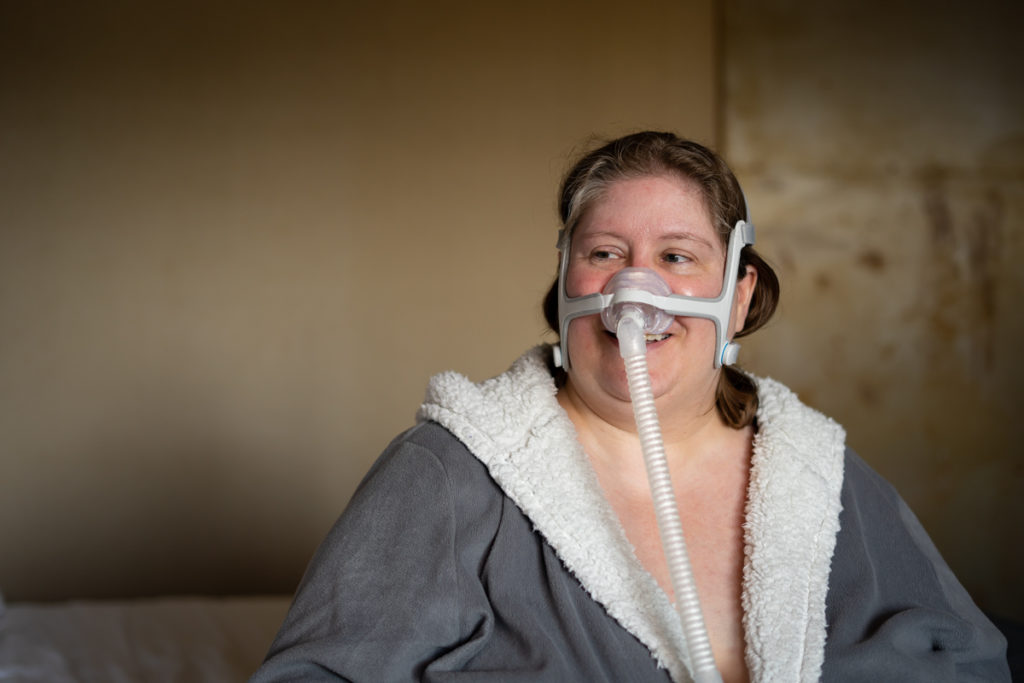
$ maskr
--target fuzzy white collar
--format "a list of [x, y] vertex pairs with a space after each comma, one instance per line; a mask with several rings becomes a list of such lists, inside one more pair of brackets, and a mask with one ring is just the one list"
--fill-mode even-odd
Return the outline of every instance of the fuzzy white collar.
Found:
[[[547, 368], [548, 347], [540, 346], [526, 353], [505, 373], [477, 385], [453, 371], [440, 374], [431, 379], [417, 419], [436, 421], [456, 435], [485, 466], [499, 486], [522, 510], [588, 592], [608, 613], [649, 648], [658, 663], [678, 682], [691, 681], [678, 618], [668, 598], [638, 560], [577, 439], [574, 426], [555, 398], [556, 388]], [[838, 424], [800, 403], [793, 392], [771, 379], [757, 379], [760, 403], [746, 510], [743, 603], [747, 661], [753, 681], [818, 681], [825, 644], [825, 608], [830, 562], [838, 533], [845, 433]]]

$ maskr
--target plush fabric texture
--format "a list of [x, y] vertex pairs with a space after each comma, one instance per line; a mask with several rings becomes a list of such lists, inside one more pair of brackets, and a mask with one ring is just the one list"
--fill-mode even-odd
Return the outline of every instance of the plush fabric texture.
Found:
[[[524, 512], [591, 596], [644, 644], [677, 681], [689, 680], [690, 665], [684, 658], [683, 633], [672, 605], [650, 574], [641, 565], [606, 499], [568, 418], [555, 399], [555, 390], [546, 362], [547, 348], [539, 346], [519, 359], [508, 372], [477, 385], [457, 373], [444, 373], [432, 378], [418, 418], [438, 422], [462, 441], [487, 467], [495, 481]], [[749, 491], [743, 595], [748, 665], [755, 680], [816, 681], [820, 674], [825, 642], [825, 601], [830, 561], [839, 524], [845, 432], [836, 423], [800, 403], [788, 389], [770, 380], [758, 380], [760, 404]]]

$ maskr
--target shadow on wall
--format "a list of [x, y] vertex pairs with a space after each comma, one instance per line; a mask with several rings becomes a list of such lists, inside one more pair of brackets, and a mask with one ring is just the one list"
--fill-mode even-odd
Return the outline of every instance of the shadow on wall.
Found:
[[[308, 473], [280, 465], [290, 459], [307, 457], [286, 434], [262, 439], [217, 418], [223, 407], [200, 398], [193, 388], [162, 386], [157, 394], [139, 396], [131, 405], [123, 404], [94, 428], [88, 441], [78, 444], [73, 464], [31, 473], [46, 480], [22, 482], [38, 493], [19, 512], [23, 557], [31, 559], [34, 586], [44, 586], [47, 593], [96, 598], [133, 597], [168, 594], [222, 595], [290, 592], [304, 565], [298, 563], [317, 542], [324, 529], [318, 506], [299, 508], [288, 504], [284, 491], [311, 489]], [[25, 587], [18, 599], [46, 599]]]

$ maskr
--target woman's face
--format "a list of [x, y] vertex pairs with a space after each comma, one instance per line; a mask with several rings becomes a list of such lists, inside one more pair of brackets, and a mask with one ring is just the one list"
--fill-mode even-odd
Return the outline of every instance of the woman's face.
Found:
[[[567, 296], [574, 297], [600, 292], [616, 272], [626, 267], [650, 268], [660, 275], [676, 294], [712, 298], [721, 293], [726, 249], [714, 228], [697, 184], [674, 175], [657, 175], [616, 181], [588, 208], [577, 225], [570, 247], [566, 284]], [[713, 400], [719, 370], [714, 370], [715, 330], [712, 320], [677, 316], [664, 338], [647, 342], [647, 360], [656, 397], [667, 395]], [[628, 388], [616, 338], [606, 330], [597, 314], [574, 319], [568, 327], [568, 348], [571, 360], [569, 381], [584, 400], [609, 398], [629, 402]], [[736, 300], [727, 339], [743, 326], [757, 273], [748, 267], [748, 274], [738, 282]]]

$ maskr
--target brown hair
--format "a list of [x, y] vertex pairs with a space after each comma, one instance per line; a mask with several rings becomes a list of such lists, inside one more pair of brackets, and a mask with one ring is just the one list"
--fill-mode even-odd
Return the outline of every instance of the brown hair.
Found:
[[[714, 228], [725, 246], [735, 223], [747, 217], [745, 198], [737, 180], [723, 160], [708, 148], [670, 133], [648, 131], [629, 135], [613, 140], [585, 154], [564, 177], [559, 196], [559, 212], [563, 230], [560, 249], [568, 249], [575, 226], [589, 207], [602, 196], [609, 185], [618, 180], [655, 175], [676, 175], [695, 183], [700, 188]], [[779, 296], [779, 280], [772, 269], [750, 245], [742, 249], [737, 277], [743, 277], [749, 264], [757, 271], [757, 280], [743, 329], [735, 337], [745, 336], [765, 325], [775, 311]], [[753, 423], [758, 405], [756, 386], [746, 374], [730, 366], [723, 366], [716, 392], [716, 407], [725, 422], [736, 429]], [[543, 302], [544, 315], [549, 327], [557, 333], [559, 329], [557, 307], [559, 282], [557, 276]]]

